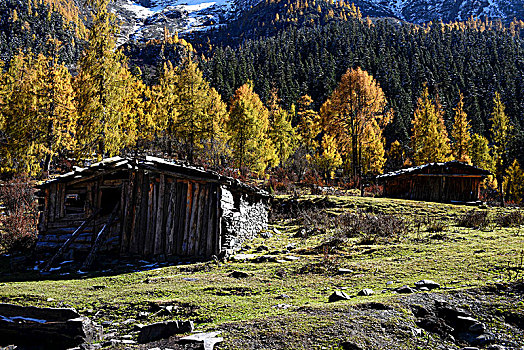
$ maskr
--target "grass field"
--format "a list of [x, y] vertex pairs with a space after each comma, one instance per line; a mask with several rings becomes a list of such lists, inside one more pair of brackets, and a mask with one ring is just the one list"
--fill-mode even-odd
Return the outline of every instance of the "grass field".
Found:
[[[28, 281], [7, 282], [18, 277], [4, 273], [0, 279], [0, 301], [19, 304], [58, 307], [71, 307], [99, 322], [108, 321], [119, 334], [130, 333], [134, 323], [150, 323], [166, 319], [189, 319], [194, 321], [198, 330], [210, 330], [219, 328], [226, 323], [288, 318], [286, 322], [291, 332], [312, 333], [333, 323], [333, 319], [322, 316], [324, 311], [340, 307], [340, 303], [328, 303], [328, 297], [334, 290], [341, 290], [350, 295], [356, 295], [362, 288], [372, 288], [376, 294], [368, 297], [356, 297], [341, 303], [351, 305], [372, 301], [387, 303], [396, 295], [391, 289], [423, 279], [432, 279], [442, 286], [442, 292], [522, 279], [523, 269], [524, 232], [519, 225], [504, 228], [495, 223], [496, 219], [517, 210], [512, 208], [487, 208], [474, 210], [488, 212], [489, 223], [481, 228], [468, 228], [457, 225], [457, 220], [473, 208], [464, 206], [364, 197], [319, 197], [309, 196], [300, 198], [298, 202], [311, 203], [313, 207], [320, 202], [325, 209], [310, 209], [288, 215], [275, 215], [270, 228], [275, 234], [269, 239], [258, 238], [245, 244], [244, 254], [266, 255], [262, 262], [230, 260], [183, 264], [162, 267], [142, 265], [142, 271], [117, 273], [109, 272], [80, 275], [58, 273], [43, 277], [31, 272], [17, 276]], [[400, 235], [375, 240], [365, 239], [360, 235], [345, 238], [337, 231], [339, 215], [356, 211], [373, 215], [386, 214], [401, 217], [407, 229]], [[337, 339], [316, 340], [313, 348], [336, 348]], [[154, 314], [157, 305], [173, 305], [172, 314]], [[237, 278], [229, 276], [234, 270], [248, 273], [249, 277]], [[298, 310], [318, 310], [306, 316]], [[311, 232], [305, 237], [299, 237], [302, 229]], [[524, 306], [513, 305], [521, 311]], [[125, 323], [129, 319], [137, 320]]]

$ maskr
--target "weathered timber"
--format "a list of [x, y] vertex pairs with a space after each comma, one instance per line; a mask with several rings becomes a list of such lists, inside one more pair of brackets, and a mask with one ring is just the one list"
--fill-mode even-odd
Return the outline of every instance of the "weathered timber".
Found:
[[89, 269], [92, 265], [100, 247], [103, 243], [106, 236], [105, 233], [110, 231], [108, 229], [110, 228], [114, 221], [117, 216], [120, 203], [119, 201], [114, 208], [107, 222], [102, 228], [98, 234], [92, 248], [82, 266], [80, 270], [85, 270]]
[[80, 234], [90, 221], [95, 217], [98, 212], [95, 212], [78, 227], [67, 241], [63, 244], [55, 255], [50, 259], [46, 262], [42, 269], [44, 271], [49, 271], [50, 268], [54, 262], [58, 259]]

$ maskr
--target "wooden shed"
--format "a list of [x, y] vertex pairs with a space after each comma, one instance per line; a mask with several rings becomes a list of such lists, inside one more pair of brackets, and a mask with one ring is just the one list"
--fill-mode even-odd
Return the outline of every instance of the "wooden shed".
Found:
[[238, 249], [244, 240], [252, 238], [267, 227], [269, 196], [266, 192], [217, 173], [152, 157], [137, 159], [114, 157], [84, 168], [80, 168], [40, 185], [41, 201], [41, 212], [37, 251], [53, 253], [61, 249], [60, 254], [86, 260], [86, 265], [90, 265], [95, 254], [101, 251], [122, 257], [154, 258], [160, 260], [182, 257], [209, 257]]
[[430, 163], [415, 167], [403, 169], [378, 176], [377, 179], [384, 186], [383, 195], [387, 197], [440, 202], [475, 202], [479, 201], [481, 183], [485, 177], [491, 174], [489, 171], [458, 161], [452, 161], [443, 163]]

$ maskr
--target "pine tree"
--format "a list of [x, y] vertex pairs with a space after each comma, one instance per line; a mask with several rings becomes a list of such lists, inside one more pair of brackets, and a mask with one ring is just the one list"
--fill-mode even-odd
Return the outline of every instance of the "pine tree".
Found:
[[252, 171], [259, 175], [263, 174], [268, 166], [275, 166], [278, 162], [278, 158], [271, 142], [268, 136], [269, 122], [268, 118], [269, 112], [253, 89], [252, 83], [248, 82], [236, 90], [229, 107], [229, 119], [227, 123], [227, 130], [230, 137], [230, 145], [232, 149], [232, 154], [235, 166], [242, 170], [245, 168]]
[[135, 142], [136, 130], [132, 130], [132, 122], [135, 118], [130, 118], [136, 109], [127, 97], [128, 93], [135, 81], [127, 68], [123, 54], [115, 48], [115, 36], [118, 30], [115, 15], [107, 10], [108, 0], [89, 0], [88, 4], [94, 11], [93, 22], [88, 35], [88, 42], [85, 50], [79, 62], [79, 73], [76, 79], [75, 84], [79, 117], [77, 130], [80, 155], [87, 158], [110, 156], [119, 153], [122, 148]]
[[504, 197], [503, 178], [505, 170], [507, 166], [507, 159], [509, 135], [510, 129], [509, 120], [505, 112], [505, 107], [501, 100], [500, 94], [496, 91], [493, 101], [493, 112], [490, 120], [492, 124], [491, 129], [490, 128], [492, 139], [491, 139], [493, 146], [493, 156], [495, 164], [495, 176], [497, 180], [502, 205], [504, 205]]
[[412, 161], [414, 165], [419, 165], [434, 162], [444, 162], [452, 159], [447, 130], [444, 124], [443, 117], [443, 112], [438, 101], [435, 101], [429, 97], [429, 92], [427, 86], [424, 86], [421, 96], [418, 100], [412, 123], [412, 130], [411, 143], [413, 152]]
[[464, 107], [463, 96], [461, 92], [460, 94], [459, 101], [455, 109], [455, 114], [453, 127], [451, 135], [453, 140], [452, 146], [452, 150], [454, 158], [459, 161], [464, 162], [471, 164], [471, 159], [469, 155], [470, 146], [471, 140], [471, 128], [468, 121], [466, 112], [464, 111]]

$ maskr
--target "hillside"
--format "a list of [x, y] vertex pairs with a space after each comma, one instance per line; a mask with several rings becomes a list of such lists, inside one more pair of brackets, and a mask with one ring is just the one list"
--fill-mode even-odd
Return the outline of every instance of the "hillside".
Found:
[[[307, 196], [295, 200], [282, 198], [275, 204], [269, 240], [260, 237], [244, 245], [242, 254], [225, 261], [195, 262], [180, 261], [178, 265], [155, 264], [144, 261], [119, 266], [99, 265], [100, 271], [78, 276], [75, 265], [67, 261], [48, 275], [31, 272], [7, 272], [5, 264], [0, 279], [0, 301], [25, 305], [68, 306], [105, 325], [106, 346], [148, 349], [155, 347], [180, 349], [176, 337], [141, 346], [135, 343], [137, 324], [148, 324], [159, 320], [187, 319], [195, 322], [197, 330], [222, 330], [225, 341], [217, 349], [308, 349], [325, 347], [335, 349], [395, 349], [440, 348], [457, 349], [469, 345], [480, 345], [480, 333], [484, 334], [482, 348], [493, 343], [514, 350], [524, 342], [522, 315], [522, 260], [522, 212], [514, 209], [475, 209], [475, 213], [487, 213], [487, 221], [478, 221], [483, 215], [472, 216], [471, 207], [387, 199], [338, 196], [321, 197]], [[449, 316], [449, 312], [463, 312], [485, 325], [481, 333], [464, 332]], [[366, 234], [352, 231], [350, 222], [358, 217], [362, 225], [368, 220], [395, 223], [396, 229], [370, 231]], [[417, 291], [403, 295], [398, 288], [425, 279], [433, 280], [440, 286], [430, 291]], [[351, 300], [327, 302], [334, 291], [345, 292]], [[374, 290], [371, 296], [357, 296], [365, 288]], [[132, 340], [125, 345], [118, 342], [123, 339]]]

